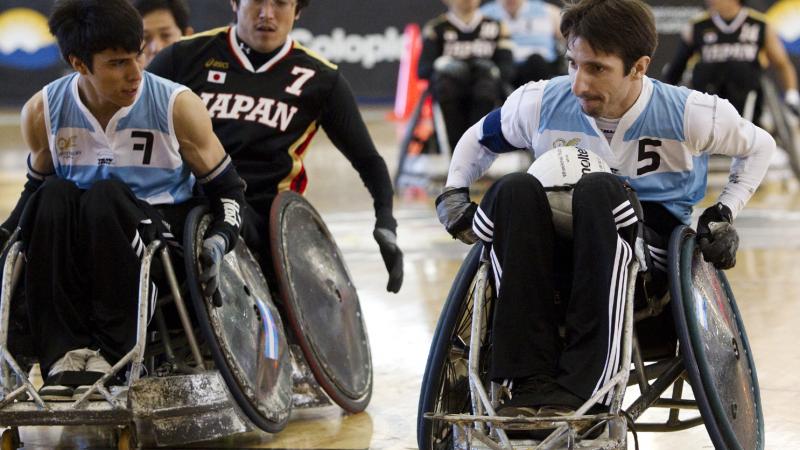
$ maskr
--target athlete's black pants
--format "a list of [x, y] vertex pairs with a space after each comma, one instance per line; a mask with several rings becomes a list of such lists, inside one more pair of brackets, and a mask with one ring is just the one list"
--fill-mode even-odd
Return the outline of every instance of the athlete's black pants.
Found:
[[[25, 276], [25, 289], [29, 319], [36, 352], [45, 376], [53, 363], [68, 351], [81, 348], [98, 349], [113, 365], [135, 345], [137, 323], [140, 261], [146, 245], [155, 238], [179, 239], [190, 204], [164, 206], [156, 208], [138, 199], [124, 183], [113, 180], [98, 181], [88, 190], [82, 191], [72, 182], [57, 177], [46, 181], [29, 200], [20, 223], [27, 261]], [[155, 289], [151, 289], [151, 302], [156, 298]]]
[[[551, 375], [563, 387], [586, 400], [612, 376], [619, 363], [622, 321], [628, 276], [627, 268], [633, 257], [639, 221], [623, 184], [615, 175], [599, 173], [585, 175], [575, 187], [573, 195], [573, 240], [569, 241], [556, 235], [551, 212], [544, 189], [538, 180], [529, 174], [510, 174], [496, 182], [485, 195], [476, 213], [473, 228], [486, 245], [492, 266], [497, 297], [493, 319], [491, 375], [493, 379], [519, 378], [539, 374]], [[563, 340], [558, 333], [561, 323], [567, 332]], [[663, 247], [658, 252], [659, 257], [667, 258]]]

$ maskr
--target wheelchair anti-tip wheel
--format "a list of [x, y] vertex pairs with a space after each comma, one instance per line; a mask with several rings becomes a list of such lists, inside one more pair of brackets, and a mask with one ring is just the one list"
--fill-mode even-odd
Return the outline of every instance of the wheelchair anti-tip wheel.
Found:
[[286, 314], [286, 319], [316, 380], [334, 402], [349, 412], [356, 413], [364, 410], [370, 401], [373, 383], [372, 363], [369, 342], [357, 293], [340, 251], [320, 215], [302, 196], [290, 191], [280, 193], [273, 202], [270, 214], [270, 239], [275, 273], [280, 287], [281, 305]]
[[[425, 413], [445, 414], [450, 413], [471, 413], [470, 391], [468, 377], [468, 362], [473, 310], [472, 306], [475, 287], [475, 278], [483, 248], [482, 244], [475, 244], [467, 255], [452, 285], [435, 331], [422, 383], [417, 422], [417, 437], [419, 449], [424, 450], [453, 449], [452, 425], [443, 421], [432, 421], [424, 418]], [[487, 282], [483, 315], [485, 314], [482, 344], [480, 355], [480, 370], [482, 378], [488, 375], [488, 367], [490, 352], [488, 335], [491, 324], [490, 312], [492, 309], [491, 288]]]
[[697, 245], [694, 232], [686, 226], [673, 234], [670, 244], [670, 284], [671, 302], [685, 367], [704, 422], [715, 448], [737, 450], [760, 450], [764, 448], [764, 426], [757, 375], [745, 329], [734, 298], [724, 273], [705, 261]]
[[274, 433], [283, 429], [288, 422], [292, 395], [291, 360], [281, 318], [273, 303], [266, 281], [256, 260], [240, 238], [235, 249], [226, 254], [220, 271], [219, 288], [222, 306], [214, 306], [212, 298], [204, 297], [199, 279], [199, 255], [204, 237], [211, 220], [206, 207], [196, 207], [190, 213], [185, 223], [184, 242], [186, 277], [199, 327], [215, 363], [236, 403], [254, 425], [267, 432]]

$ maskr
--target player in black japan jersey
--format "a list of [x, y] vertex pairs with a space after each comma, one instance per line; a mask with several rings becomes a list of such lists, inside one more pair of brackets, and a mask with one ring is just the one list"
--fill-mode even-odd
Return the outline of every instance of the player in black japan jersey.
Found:
[[[742, 0], [715, 0], [707, 2], [709, 9], [694, 19], [682, 32], [682, 41], [671, 63], [665, 67], [664, 81], [671, 84], [679, 82], [688, 62], [693, 55], [697, 55], [697, 61], [692, 70], [692, 88], [718, 95], [730, 101], [740, 113], [753, 121], [759, 121], [762, 100], [760, 80], [764, 69], [762, 63], [766, 61], [773, 65], [782, 85], [786, 104], [796, 115], [800, 110], [800, 97], [798, 93], [796, 71], [775, 31], [768, 25], [764, 16], [758, 12], [744, 6]], [[757, 94], [750, 110], [746, 111], [747, 98], [751, 91]]]
[[451, 150], [468, 127], [493, 109], [505, 97], [503, 87], [510, 84], [513, 78], [513, 58], [509, 34], [504, 24], [494, 19], [483, 16], [479, 9], [480, 0], [443, 0], [448, 6], [448, 12], [433, 19], [426, 24], [423, 31], [423, 47], [418, 66], [418, 77], [430, 80], [433, 95], [440, 106], [444, 117]]
[[214, 129], [247, 184], [247, 223], [243, 235], [248, 244], [262, 255], [270, 253], [267, 233], [269, 208], [278, 191], [289, 190], [304, 193], [308, 181], [303, 164], [303, 159], [314, 134], [322, 127], [333, 143], [349, 159], [373, 197], [376, 219], [374, 235], [389, 274], [388, 291], [397, 292], [402, 284], [402, 253], [396, 243], [396, 222], [392, 213], [393, 190], [385, 162], [377, 152], [357, 107], [351, 88], [336, 66], [292, 39], [289, 34], [302, 8], [308, 5], [309, 0], [233, 0], [232, 5], [237, 20], [233, 26], [214, 29], [194, 35], [161, 51], [148, 67], [148, 71], [188, 86], [203, 99], [212, 118]]

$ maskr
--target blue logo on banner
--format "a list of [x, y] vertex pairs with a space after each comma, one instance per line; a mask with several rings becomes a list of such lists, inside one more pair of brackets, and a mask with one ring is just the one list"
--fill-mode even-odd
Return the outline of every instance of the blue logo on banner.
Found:
[[47, 68], [60, 62], [60, 53], [55, 39], [49, 32], [46, 17], [37, 11], [26, 8], [13, 8], [0, 13], [0, 66], [24, 70], [34, 70]]

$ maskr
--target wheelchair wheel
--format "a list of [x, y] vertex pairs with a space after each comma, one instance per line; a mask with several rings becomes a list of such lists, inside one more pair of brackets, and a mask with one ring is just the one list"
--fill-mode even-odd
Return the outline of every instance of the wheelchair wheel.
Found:
[[724, 273], [703, 260], [693, 231], [684, 226], [678, 228], [671, 237], [669, 255], [671, 301], [684, 362], [700, 412], [715, 448], [726, 449], [760, 450], [764, 448], [764, 426], [757, 375], [746, 333], [734, 298]]
[[773, 134], [779, 146], [787, 153], [791, 169], [796, 179], [800, 181], [800, 138], [795, 131], [796, 127], [789, 118], [790, 114], [779, 97], [774, 83], [766, 77], [762, 77], [761, 82], [764, 99], [764, 108], [770, 112], [775, 125], [775, 129]]
[[317, 381], [334, 402], [350, 413], [362, 412], [370, 401], [373, 382], [372, 363], [369, 342], [357, 293], [339, 249], [317, 211], [302, 196], [290, 191], [280, 192], [273, 202], [270, 214], [270, 238], [274, 268], [280, 289], [281, 305], [286, 314], [286, 319]]
[[259, 428], [271, 434], [282, 430], [288, 422], [292, 395], [292, 367], [287, 339], [284, 334], [281, 318], [272, 301], [267, 284], [257, 262], [242, 240], [225, 257], [220, 270], [219, 291], [223, 306], [215, 307], [211, 298], [203, 296], [199, 276], [199, 255], [204, 237], [211, 220], [204, 205], [192, 209], [185, 222], [184, 244], [186, 276], [194, 311], [206, 345], [233, 398], [250, 421]]
[[[424, 418], [424, 413], [466, 413], [471, 411], [471, 405], [468, 372], [469, 347], [473, 310], [472, 305], [475, 286], [475, 277], [479, 264], [482, 245], [476, 244], [466, 257], [455, 279], [447, 298], [434, 334], [423, 378], [418, 410], [417, 427], [418, 446], [420, 450], [448, 449], [453, 448], [452, 435], [452, 427], [442, 422], [435, 422]], [[491, 324], [491, 299], [489, 283], [487, 283], [487, 300], [484, 306], [485, 324], [483, 343], [481, 349], [480, 368], [482, 377], [488, 374], [490, 351], [488, 337]]]

